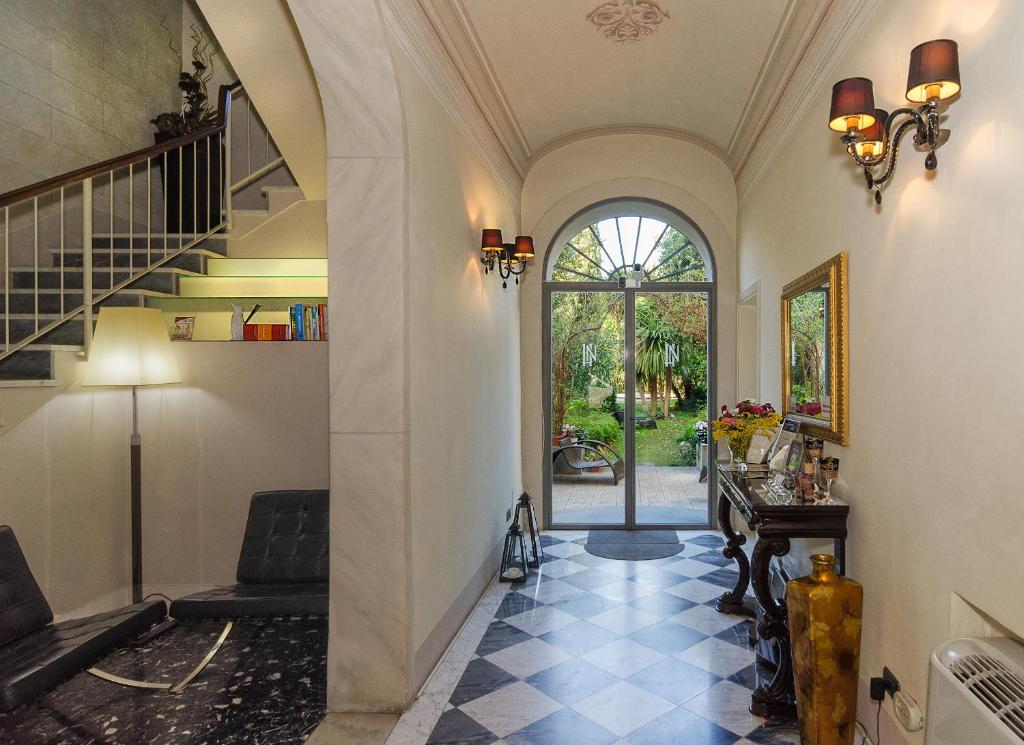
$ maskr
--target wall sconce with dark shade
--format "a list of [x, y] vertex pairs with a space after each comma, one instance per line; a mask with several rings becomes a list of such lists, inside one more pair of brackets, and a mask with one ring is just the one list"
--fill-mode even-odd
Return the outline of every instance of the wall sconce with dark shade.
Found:
[[[945, 101], [960, 93], [960, 80], [957, 42], [946, 39], [924, 42], [911, 51], [906, 95], [907, 100], [921, 105], [915, 108], [901, 107], [890, 113], [875, 107], [872, 82], [868, 78], [857, 77], [844, 79], [834, 84], [829, 119], [829, 128], [841, 134], [841, 139], [856, 163], [863, 168], [868, 189], [874, 189], [876, 203], [881, 205], [881, 188], [892, 176], [899, 153], [901, 139], [909, 128], [915, 127], [914, 141], [915, 149], [928, 153], [924, 164], [929, 171], [938, 167], [935, 151], [949, 139], [949, 130], [939, 128], [939, 116], [946, 109]], [[876, 175], [876, 168], [882, 168], [881, 173]]]
[[494, 271], [496, 265], [503, 282], [503, 288], [507, 286], [507, 278], [516, 276], [515, 283], [519, 283], [518, 276], [526, 270], [529, 261], [535, 256], [532, 236], [517, 236], [514, 243], [504, 243], [500, 229], [483, 229], [481, 239], [481, 258], [486, 274]]

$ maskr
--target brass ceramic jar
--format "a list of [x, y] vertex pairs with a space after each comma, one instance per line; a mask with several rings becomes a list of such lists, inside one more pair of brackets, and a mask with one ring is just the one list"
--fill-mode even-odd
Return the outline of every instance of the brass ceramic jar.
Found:
[[835, 574], [835, 556], [817, 553], [811, 557], [813, 567], [811, 575], [789, 581], [786, 592], [796, 693], [802, 745], [850, 745], [854, 743], [863, 598], [863, 588], [857, 581]]

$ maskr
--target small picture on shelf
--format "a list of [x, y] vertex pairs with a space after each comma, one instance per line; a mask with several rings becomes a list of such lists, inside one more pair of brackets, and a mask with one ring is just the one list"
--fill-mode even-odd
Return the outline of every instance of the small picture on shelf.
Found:
[[191, 340], [193, 336], [195, 317], [191, 316], [180, 316], [175, 318], [173, 329], [171, 336], [171, 340]]

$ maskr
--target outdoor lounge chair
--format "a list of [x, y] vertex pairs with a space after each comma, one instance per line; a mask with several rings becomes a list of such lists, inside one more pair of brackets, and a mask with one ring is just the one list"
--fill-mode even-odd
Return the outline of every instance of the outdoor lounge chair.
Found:
[[0, 711], [8, 711], [28, 702], [64, 680], [82, 671], [109, 652], [164, 620], [167, 607], [163, 601], [143, 602], [123, 608], [82, 618], [53, 623], [53, 613], [31, 572], [13, 530], [3, 524], [0, 528]]
[[618, 454], [606, 443], [595, 440], [585, 439], [572, 442], [566, 442], [554, 448], [552, 452], [553, 471], [560, 458], [570, 468], [579, 472], [581, 477], [586, 470], [607, 467], [610, 471], [613, 485], [617, 486], [619, 481], [624, 476], [624, 463]]
[[220, 618], [297, 616], [301, 615], [324, 616], [328, 615], [328, 544], [329, 492], [325, 490], [258, 491], [252, 498], [236, 573], [237, 584], [215, 588], [174, 600], [169, 613], [175, 618]]

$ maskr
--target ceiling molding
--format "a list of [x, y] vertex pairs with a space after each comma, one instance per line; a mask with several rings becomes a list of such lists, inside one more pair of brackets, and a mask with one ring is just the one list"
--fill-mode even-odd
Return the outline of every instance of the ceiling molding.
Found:
[[383, 19], [398, 45], [408, 54], [413, 64], [435, 94], [442, 106], [487, 164], [517, 204], [521, 198], [526, 156], [514, 157], [471, 91], [470, 85], [457, 66], [421, 3], [429, 3], [431, 0], [382, 0], [381, 5]]
[[814, 28], [803, 52], [793, 57], [788, 66], [789, 73], [774, 104], [765, 111], [756, 130], [756, 136], [747, 155], [738, 166], [736, 173], [737, 195], [741, 201], [769, 164], [799, 120], [806, 112], [813, 98], [827, 81], [837, 60], [849, 46], [877, 4], [879, 0], [829, 0], [829, 5], [819, 24]]
[[548, 154], [567, 145], [584, 140], [605, 136], [634, 134], [665, 137], [689, 143], [706, 150], [719, 159], [728, 167], [729, 161], [724, 151], [716, 144], [699, 135], [684, 130], [656, 125], [632, 124], [634, 125], [613, 125], [577, 130], [549, 141], [531, 153], [529, 163], [530, 167]]
[[755, 142], [760, 131], [777, 104], [800, 59], [813, 39], [832, 0], [789, 0], [784, 11], [726, 150], [734, 173], [740, 170]]

